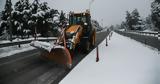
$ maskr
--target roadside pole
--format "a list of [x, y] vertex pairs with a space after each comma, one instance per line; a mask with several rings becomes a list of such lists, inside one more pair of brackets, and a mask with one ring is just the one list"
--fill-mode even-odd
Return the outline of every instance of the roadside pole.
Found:
[[108, 46], [108, 40], [106, 36], [106, 46]]
[[96, 62], [100, 61], [99, 60], [99, 50], [97, 45], [96, 51], [97, 55], [96, 56]]

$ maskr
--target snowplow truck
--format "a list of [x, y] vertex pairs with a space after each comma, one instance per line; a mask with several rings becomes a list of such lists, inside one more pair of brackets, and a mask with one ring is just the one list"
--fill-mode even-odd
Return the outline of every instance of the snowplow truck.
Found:
[[95, 28], [92, 27], [91, 20], [91, 16], [89, 11], [87, 10], [86, 12], [78, 13], [70, 12], [69, 15], [69, 24], [67, 28], [65, 30], [65, 36], [67, 48], [71, 51], [75, 51], [78, 48], [80, 48], [80, 50], [86, 53], [88, 53], [89, 50], [95, 46], [96, 36], [96, 32]]
[[[87, 12], [78, 13], [70, 12], [69, 15], [69, 23], [66, 28], [62, 29], [61, 35], [59, 35], [57, 42], [55, 44], [51, 44], [42, 42], [33, 42], [32, 45], [33, 46], [40, 49], [41, 50], [43, 50], [42, 55], [42, 57], [44, 57], [59, 64], [61, 64], [67, 67], [67, 68], [71, 68], [72, 67], [72, 63], [73, 55], [71, 53], [73, 52], [78, 48], [86, 53], [88, 53], [89, 49], [95, 46], [96, 32], [96, 30], [92, 27], [91, 20], [91, 16], [89, 11], [85, 11]], [[42, 46], [37, 46], [40, 45]]]

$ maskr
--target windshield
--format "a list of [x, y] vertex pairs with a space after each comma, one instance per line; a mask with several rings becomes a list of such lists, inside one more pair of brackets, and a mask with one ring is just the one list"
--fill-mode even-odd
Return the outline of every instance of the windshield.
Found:
[[86, 16], [81, 16], [83, 17], [77, 16], [71, 16], [70, 18], [70, 22], [69, 20], [70, 24], [79, 24], [86, 23]]

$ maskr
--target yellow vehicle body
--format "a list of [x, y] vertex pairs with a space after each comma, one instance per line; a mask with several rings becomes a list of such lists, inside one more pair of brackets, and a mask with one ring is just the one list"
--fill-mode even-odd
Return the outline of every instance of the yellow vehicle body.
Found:
[[74, 45], [72, 46], [74, 50], [76, 46], [79, 42], [80, 44], [80, 40], [83, 33], [83, 29], [81, 25], [73, 25], [67, 29], [66, 30], [65, 32], [68, 33], [75, 33], [75, 35], [76, 36], [72, 37], [72, 41]]
[[70, 51], [75, 51], [75, 50], [77, 46], [82, 48], [84, 50], [88, 52], [90, 50], [91, 46], [93, 47], [95, 46], [96, 36], [96, 31], [93, 27], [92, 29], [91, 21], [91, 17], [89, 12], [77, 13], [75, 13], [71, 12], [69, 18], [69, 23], [68, 27], [63, 30], [63, 34], [59, 36], [58, 42], [57, 45], [60, 45], [64, 47], [62, 48], [54, 48], [49, 52], [42, 53], [43, 57], [45, 57], [49, 60], [51, 60], [59, 64], [62, 64], [68, 67], [69, 68], [71, 68], [72, 64], [72, 58], [73, 58], [70, 53], [72, 52]]

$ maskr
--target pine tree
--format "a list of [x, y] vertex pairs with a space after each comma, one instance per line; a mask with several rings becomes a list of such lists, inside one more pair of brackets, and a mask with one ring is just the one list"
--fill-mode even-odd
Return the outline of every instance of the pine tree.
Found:
[[151, 15], [153, 23], [155, 26], [156, 27], [160, 30], [160, 23], [159, 25], [160, 21], [160, 1], [158, 0], [156, 0], [152, 2], [151, 5]]
[[31, 19], [32, 17], [31, 21], [32, 20], [31, 22], [34, 22], [34, 29], [36, 29], [36, 32], [40, 34], [42, 35], [40, 36], [48, 36], [48, 32], [51, 31], [51, 30], [53, 26], [51, 25], [55, 25], [54, 19], [52, 18], [57, 17], [58, 13], [58, 11], [53, 9], [50, 9], [50, 7], [48, 7], [47, 2], [39, 3], [38, 0], [36, 0], [31, 4], [33, 5], [32, 8], [32, 15]]
[[[3, 11], [2, 12], [1, 21], [2, 19], [0, 27], [0, 35], [3, 35], [9, 33], [10, 35], [10, 40], [12, 40], [12, 28], [11, 30], [12, 26], [11, 18], [12, 20], [11, 13], [13, 9], [12, 10], [12, 5], [11, 0], [6, 0], [6, 3]], [[6, 36], [5, 37], [6, 39]], [[8, 36], [7, 35], [7, 37], [8, 37]]]
[[127, 30], [127, 26], [126, 22], [122, 21], [121, 25], [120, 26], [121, 29], [123, 29]]
[[135, 30], [141, 30], [142, 28], [142, 19], [141, 21], [139, 13], [137, 9], [136, 9], [134, 10], [133, 10], [131, 14], [132, 16], [132, 28]]
[[[61, 22], [62, 22], [63, 17], [61, 16], [59, 16], [59, 12], [58, 11], [54, 9], [50, 9], [47, 4], [47, 2], [39, 3], [39, 0], [34, 0], [32, 4], [29, 3], [29, 0], [20, 0], [15, 3], [14, 8], [14, 9], [11, 14], [8, 11], [9, 7], [11, 7], [11, 3], [9, 6], [9, 4], [11, 0], [7, 0], [6, 3], [5, 9], [2, 13], [2, 20], [0, 24], [0, 35], [2, 35], [2, 31], [3, 32], [5, 28], [9, 34], [10, 33], [9, 30], [11, 30], [11, 33], [12, 31], [14, 35], [21, 36], [21, 38], [22, 38], [27, 35], [31, 35], [31, 34], [35, 36], [38, 34], [40, 34], [42, 36], [48, 36], [48, 31], [52, 31], [57, 25], [58, 27], [59, 22]], [[9, 23], [13, 24], [12, 25], [12, 27], [10, 27]], [[11, 16], [9, 15], [12, 15], [12, 18], [7, 18]], [[55, 18], [59, 18], [58, 20], [53, 19]], [[13, 28], [12, 30], [10, 29], [8, 28]], [[62, 17], [61, 21], [60, 21], [60, 17], [61, 19]]]
[[129, 30], [133, 30], [132, 23], [132, 17], [130, 13], [128, 12], [130, 11], [126, 11], [126, 19], [127, 29]]
[[62, 10], [59, 17], [59, 26], [62, 27], [66, 27], [67, 22], [66, 21], [65, 12], [64, 14]]
[[30, 7], [32, 6], [29, 4], [29, 0], [20, 0], [15, 4], [14, 8], [15, 6], [15, 11], [13, 12], [14, 14], [13, 13], [14, 17], [14, 28], [13, 26], [15, 34], [20, 35], [21, 35], [21, 39], [22, 38], [26, 35], [30, 36], [29, 35], [29, 31], [31, 31], [31, 29], [29, 27], [28, 21], [29, 21], [31, 14]]
[[154, 0], [159, 3], [160, 3], [160, 0]]
[[145, 19], [145, 28], [153, 31], [156, 31], [157, 29], [158, 28], [154, 27], [154, 24], [153, 24], [151, 15], [148, 15]]
[[136, 9], [131, 12], [131, 13], [127, 11], [126, 14], [126, 19], [127, 29], [132, 30], [142, 30], [143, 28], [142, 19], [141, 21], [139, 13], [137, 9]]

